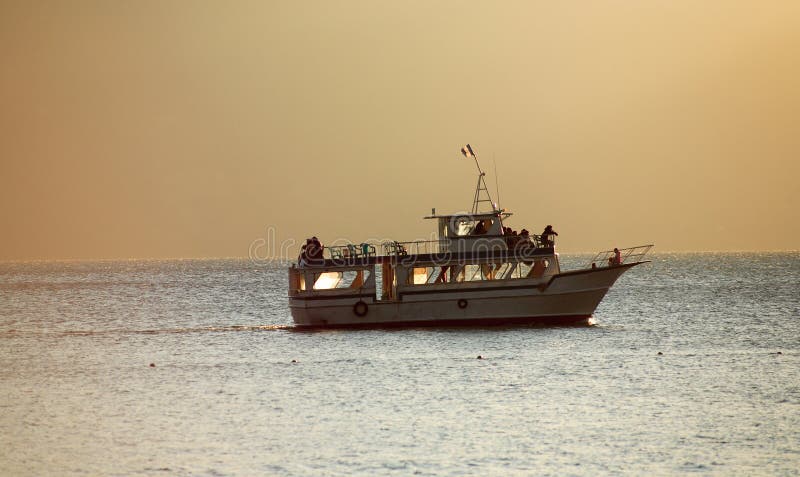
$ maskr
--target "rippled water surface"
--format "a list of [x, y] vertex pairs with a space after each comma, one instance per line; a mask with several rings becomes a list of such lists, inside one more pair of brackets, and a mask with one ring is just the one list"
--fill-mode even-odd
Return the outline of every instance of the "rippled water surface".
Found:
[[[615, 473], [798, 474], [800, 457], [800, 253], [660, 255], [623, 276], [596, 311], [594, 326], [293, 332], [286, 297], [286, 272], [282, 265], [223, 260], [24, 263], [0, 263], [0, 473], [6, 475], [590, 475]], [[581, 257], [566, 257], [564, 263], [579, 264]]]

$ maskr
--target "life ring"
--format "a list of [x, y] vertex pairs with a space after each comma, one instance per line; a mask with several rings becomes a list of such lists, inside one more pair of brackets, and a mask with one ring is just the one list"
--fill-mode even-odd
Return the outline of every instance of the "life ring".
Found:
[[467, 307], [468, 305], [468, 304], [467, 300], [462, 298], [458, 300], [457, 304], [460, 309], [463, 309]]
[[358, 301], [353, 307], [353, 311], [357, 316], [362, 317], [366, 315], [368, 311], [368, 305], [363, 301]]

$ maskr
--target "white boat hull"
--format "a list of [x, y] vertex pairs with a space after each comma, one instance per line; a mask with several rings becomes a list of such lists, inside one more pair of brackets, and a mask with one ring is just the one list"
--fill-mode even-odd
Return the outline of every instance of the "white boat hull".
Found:
[[299, 327], [371, 327], [394, 326], [443, 326], [539, 323], [550, 324], [567, 324], [586, 323], [609, 289], [623, 272], [639, 263], [562, 273], [546, 280], [500, 280], [472, 285], [463, 283], [455, 287], [446, 285], [411, 289], [401, 292], [399, 300], [376, 300], [374, 296], [352, 295], [339, 297], [325, 296], [290, 297], [290, 307], [295, 324]]

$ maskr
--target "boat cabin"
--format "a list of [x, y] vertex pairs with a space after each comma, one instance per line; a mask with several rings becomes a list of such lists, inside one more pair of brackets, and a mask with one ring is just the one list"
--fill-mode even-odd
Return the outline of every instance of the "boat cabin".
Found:
[[431, 215], [423, 218], [437, 220], [437, 229], [440, 251], [445, 252], [459, 253], [475, 251], [504, 250], [509, 247], [503, 230], [503, 219], [511, 215], [503, 210], [489, 212], [475, 214]]

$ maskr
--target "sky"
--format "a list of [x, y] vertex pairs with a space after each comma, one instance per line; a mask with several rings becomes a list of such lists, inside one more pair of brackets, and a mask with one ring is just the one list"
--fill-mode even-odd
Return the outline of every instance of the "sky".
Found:
[[459, 153], [465, 143], [471, 144], [487, 174], [488, 185], [502, 207], [514, 212], [505, 225], [538, 233], [548, 223], [559, 232], [558, 250], [570, 253], [654, 243], [658, 251], [799, 250], [800, 241], [800, 1], [711, 0], [459, 2], [115, 0], [28, 1], [1, 0], [0, 17], [0, 260], [246, 257], [256, 248], [262, 257], [295, 252], [285, 246], [315, 234], [324, 242], [431, 238], [435, 224], [421, 219], [435, 207], [439, 213], [470, 210], [476, 177], [475, 165]]

